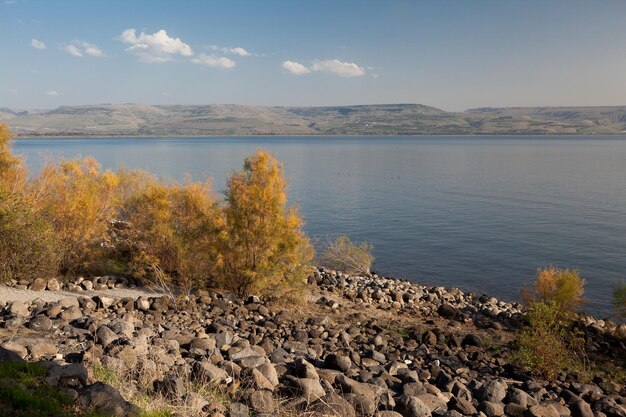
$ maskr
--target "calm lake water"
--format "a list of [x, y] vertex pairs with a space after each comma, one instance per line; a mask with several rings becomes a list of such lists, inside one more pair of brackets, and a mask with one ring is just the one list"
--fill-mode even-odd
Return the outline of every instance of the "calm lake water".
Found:
[[615, 282], [626, 278], [626, 138], [586, 137], [285, 137], [58, 139], [20, 139], [14, 149], [24, 155], [35, 173], [44, 159], [93, 155], [106, 167], [114, 168], [120, 165], [148, 170], [167, 178], [182, 179], [187, 173], [195, 179], [213, 177], [216, 190], [223, 190], [228, 173], [242, 165], [244, 157], [259, 148], [270, 150], [283, 162], [290, 185], [289, 199], [300, 206], [310, 236], [323, 240], [339, 234], [348, 234], [353, 240], [373, 242], [376, 257], [375, 270], [382, 274], [433, 285], [454, 286], [511, 300], [517, 300], [520, 288], [532, 280], [537, 266], [552, 264], [564, 267], [576, 267], [587, 280], [588, 312], [601, 315], [611, 315], [611, 292]]

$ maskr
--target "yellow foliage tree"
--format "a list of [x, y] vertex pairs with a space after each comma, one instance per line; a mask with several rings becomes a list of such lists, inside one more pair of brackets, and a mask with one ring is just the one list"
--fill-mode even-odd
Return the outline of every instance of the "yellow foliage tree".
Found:
[[31, 199], [44, 216], [53, 226], [62, 255], [60, 269], [62, 273], [71, 275], [84, 269], [100, 244], [106, 237], [108, 226], [107, 222], [116, 208], [118, 202], [115, 197], [119, 180], [114, 172], [101, 170], [100, 166], [92, 157], [81, 160], [64, 161], [57, 165], [47, 165], [30, 188]]
[[278, 296], [302, 288], [310, 267], [310, 262], [313, 256], [312, 246], [302, 230], [302, 221], [295, 207], [287, 207], [286, 184], [282, 171], [282, 165], [268, 152], [259, 149], [253, 156], [246, 159], [243, 170], [233, 173], [227, 184], [226, 230], [222, 235], [220, 256], [221, 276], [222, 284], [238, 295], [244, 297], [253, 293]]
[[565, 314], [568, 314], [576, 310], [584, 301], [583, 297], [586, 280], [582, 278], [577, 270], [573, 269], [561, 269], [554, 266], [550, 266], [543, 268], [538, 268], [537, 270], [535, 283], [530, 291], [525, 290], [522, 295], [526, 302], [554, 302], [559, 311]]
[[133, 194], [122, 206], [121, 218], [129, 223], [128, 243], [130, 256], [129, 265], [133, 275], [151, 282], [164, 278], [184, 288], [208, 285], [217, 261], [217, 239], [223, 227], [223, 215], [208, 183], [165, 184], [161, 182], [154, 181]]
[[0, 123], [0, 186], [6, 190], [13, 192], [21, 191], [26, 180], [27, 174], [26, 169], [21, 158], [15, 156], [12, 152], [10, 141], [12, 137], [8, 125]]

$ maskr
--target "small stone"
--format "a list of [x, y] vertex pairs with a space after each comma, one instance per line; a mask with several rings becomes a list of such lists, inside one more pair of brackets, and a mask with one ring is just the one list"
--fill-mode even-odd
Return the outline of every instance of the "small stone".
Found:
[[52, 322], [49, 318], [44, 315], [40, 314], [31, 319], [28, 325], [32, 330], [45, 332], [49, 331], [52, 327]]
[[266, 390], [260, 390], [252, 393], [248, 398], [248, 403], [252, 409], [259, 413], [271, 413], [275, 410], [276, 406], [275, 401], [273, 397], [271, 392]]
[[58, 280], [54, 278], [47, 280], [47, 284], [46, 286], [48, 291], [59, 291], [61, 287], [61, 286]]
[[43, 340], [38, 340], [37, 343], [29, 345], [27, 347], [29, 354], [34, 358], [55, 356], [59, 350], [56, 345], [50, 342]]
[[478, 406], [478, 411], [482, 412], [488, 417], [496, 417], [504, 415], [504, 408], [502, 404], [492, 402], [488, 401], [482, 401]]
[[471, 346], [479, 347], [483, 348], [483, 343], [481, 338], [478, 335], [471, 333], [465, 336], [462, 342], [462, 347]]
[[45, 290], [46, 286], [47, 286], [47, 282], [45, 279], [41, 278], [36, 278], [31, 284], [29, 287], [30, 290], [35, 291], [40, 291]]
[[11, 316], [18, 317], [26, 317], [30, 315], [29, 306], [26, 302], [17, 300], [19, 301], [13, 301], [9, 310]]

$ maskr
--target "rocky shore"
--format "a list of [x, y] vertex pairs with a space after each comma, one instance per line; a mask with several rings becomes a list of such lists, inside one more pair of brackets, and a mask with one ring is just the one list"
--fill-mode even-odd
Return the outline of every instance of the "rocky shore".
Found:
[[[62, 284], [54, 280], [12, 284], [12, 290], [73, 294], [51, 301], [42, 296], [30, 300], [0, 301], [0, 361], [35, 360], [46, 366], [47, 381], [86, 407], [115, 416], [134, 415], [138, 410], [113, 387], [95, 380], [94, 367], [145, 380], [163, 397], [195, 404], [204, 415], [216, 417], [275, 416], [287, 415], [409, 417], [446, 416], [626, 417], [626, 386], [603, 376], [586, 383], [577, 375], [560, 375], [555, 382], [543, 381], [512, 365], [511, 343], [522, 324], [521, 306], [486, 296], [469, 295], [455, 288], [429, 287], [374, 275], [358, 277], [320, 269], [310, 276], [308, 301], [292, 307], [251, 297], [242, 301], [226, 293], [202, 292], [179, 299], [157, 294], [116, 297], [104, 291], [135, 288], [133, 281], [104, 277]], [[626, 326], [584, 316], [577, 325], [584, 335], [587, 350], [608, 363], [626, 358]], [[219, 400], [188, 389], [187, 380], [201, 382], [222, 394]]]

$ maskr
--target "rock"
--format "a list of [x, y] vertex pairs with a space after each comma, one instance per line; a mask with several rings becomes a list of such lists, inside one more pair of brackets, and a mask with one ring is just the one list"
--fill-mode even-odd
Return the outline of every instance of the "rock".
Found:
[[419, 398], [413, 396], [403, 397], [401, 404], [404, 411], [404, 417], [430, 417], [432, 414], [430, 410]]
[[49, 331], [52, 327], [52, 322], [49, 318], [42, 314], [36, 316], [29, 321], [28, 325], [32, 330], [45, 332]]
[[371, 415], [375, 412], [377, 403], [376, 392], [369, 385], [362, 383], [356, 381], [343, 375], [339, 375], [336, 380], [342, 387], [345, 392], [353, 394], [355, 395], [350, 399], [358, 414]]
[[319, 376], [314, 366], [303, 358], [299, 358], [295, 360], [295, 365], [297, 372], [298, 376], [302, 378], [313, 379], [319, 380]]
[[113, 305], [116, 300], [114, 298], [100, 295], [93, 297], [93, 299], [96, 303], [99, 308], [107, 309], [108, 308], [112, 305]]
[[526, 410], [526, 407], [524, 407], [516, 403], [507, 403], [504, 409], [506, 415], [514, 417], [523, 417]]
[[59, 365], [52, 366], [47, 370], [46, 383], [51, 386], [70, 388], [75, 389], [81, 389], [87, 385], [88, 377], [88, 370], [81, 364], [75, 363], [61, 366]]
[[458, 309], [447, 303], [444, 303], [439, 306], [437, 312], [440, 316], [450, 320], [456, 320], [460, 317], [460, 313]]
[[462, 342], [462, 347], [471, 346], [479, 347], [481, 348], [484, 346], [482, 340], [478, 335], [471, 333], [465, 336]]
[[484, 401], [496, 403], [501, 403], [506, 396], [508, 386], [503, 380], [494, 379], [485, 383], [480, 389], [478, 394], [478, 398]]
[[279, 385], [279, 381], [276, 369], [272, 363], [267, 362], [255, 368], [275, 387]]
[[560, 417], [560, 415], [555, 408], [550, 405], [534, 405], [524, 412], [524, 417]]
[[271, 392], [266, 390], [259, 390], [252, 393], [248, 398], [248, 402], [250, 407], [254, 410], [259, 413], [271, 413], [276, 409], [276, 404]]
[[8, 360], [19, 360], [26, 357], [28, 355], [28, 351], [25, 346], [15, 342], [11, 341], [2, 344], [2, 346], [0, 349], [0, 362], [5, 362]]
[[197, 413], [205, 413], [209, 408], [209, 404], [207, 400], [203, 396], [198, 393], [194, 392], [189, 392], [185, 397], [184, 401], [185, 405], [188, 409], [192, 410]]
[[216, 347], [216, 343], [215, 339], [209, 338], [193, 338], [189, 343], [189, 349], [199, 349], [207, 351], [211, 353], [215, 351]]
[[[0, 349], [0, 362], [24, 362], [20, 354], [22, 353], [21, 348], [16, 354], [16, 351], [10, 347], [13, 347], [12, 344], [15, 344], [14, 348], [21, 347], [25, 352], [26, 348], [13, 342], [5, 342]], [[26, 351], [23, 355], [26, 356]], [[9, 347], [5, 347], [8, 345]]]
[[275, 386], [256, 368], [249, 369], [250, 378], [252, 381], [254, 387], [258, 389], [263, 389], [273, 391]]
[[193, 366], [193, 371], [192, 375], [196, 380], [208, 382], [212, 384], [219, 384], [225, 382], [228, 378], [228, 374], [223, 370], [212, 364], [208, 362], [195, 362]]
[[570, 409], [572, 417], [594, 417], [593, 412], [589, 404], [585, 401], [581, 399], [577, 401], [570, 406]]
[[346, 400], [329, 389], [329, 393], [321, 398], [313, 404], [310, 408], [315, 414], [321, 417], [335, 417], [339, 416], [344, 417], [356, 417], [356, 413], [354, 407]]
[[348, 356], [333, 354], [329, 354], [325, 359], [325, 366], [330, 369], [338, 370], [345, 373], [351, 368], [352, 364], [351, 360]]
[[96, 382], [81, 393], [80, 400], [83, 406], [92, 408], [97, 412], [105, 415], [117, 417], [125, 417], [135, 413], [140, 413], [136, 407], [124, 400], [124, 399], [117, 390], [110, 386], [101, 382]]
[[39, 340], [35, 343], [27, 346], [28, 351], [31, 357], [35, 358], [55, 356], [58, 352], [58, 348], [54, 343], [44, 340]]
[[58, 280], [54, 278], [47, 280], [46, 288], [50, 291], [59, 291], [61, 287], [61, 286]]
[[29, 306], [26, 302], [17, 300], [19, 301], [13, 301], [9, 310], [10, 315], [12, 316], [17, 317], [26, 317], [30, 315]]
[[434, 395], [429, 393], [421, 394], [415, 396], [418, 398], [433, 412], [441, 413], [447, 411], [447, 403], [438, 397]]
[[118, 339], [119, 339], [118, 335], [114, 332], [106, 325], [101, 325], [96, 332], [96, 340], [101, 344], [106, 347], [107, 346]]
[[29, 289], [32, 291], [44, 291], [47, 285], [47, 281], [45, 279], [41, 278], [37, 278], [30, 284]]
[[488, 417], [496, 417], [504, 415], [504, 408], [502, 404], [488, 401], [482, 401], [478, 406], [478, 411], [482, 412]]
[[151, 307], [152, 310], [159, 312], [163, 312], [168, 310], [169, 306], [169, 297], [165, 296], [161, 296], [163, 297], [155, 297], [152, 302]]
[[77, 319], [83, 316], [82, 312], [79, 307], [75, 306], [71, 306], [62, 312], [59, 316], [60, 319], [64, 321], [68, 321], [69, 322]]
[[244, 404], [239, 402], [234, 402], [230, 404], [229, 409], [229, 417], [249, 417], [250, 413], [247, 405]]
[[459, 412], [464, 415], [472, 415], [477, 413], [476, 409], [470, 401], [464, 398], [460, 397], [452, 397], [448, 403], [448, 407]]
[[45, 313], [48, 317], [53, 318], [57, 318], [59, 315], [63, 310], [63, 308], [60, 302], [56, 302], [56, 303], [51, 304], [47, 309]]
[[148, 311], [150, 308], [150, 300], [144, 297], [139, 297], [136, 302], [136, 308], [141, 311]]
[[311, 403], [327, 395], [319, 380], [311, 378], [299, 378], [292, 376], [288, 376], [285, 378], [289, 381], [291, 386], [297, 390], [297, 392], [301, 393], [307, 403]]

